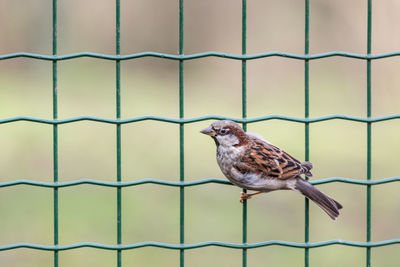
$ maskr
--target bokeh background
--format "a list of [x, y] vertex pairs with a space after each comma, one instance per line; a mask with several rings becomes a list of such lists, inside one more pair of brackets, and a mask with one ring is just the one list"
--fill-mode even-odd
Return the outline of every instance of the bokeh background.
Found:
[[[59, 119], [87, 115], [115, 118], [115, 62], [99, 59], [80, 58], [58, 62]], [[179, 126], [161, 122], [146, 121], [122, 125], [122, 173], [124, 181], [153, 178], [175, 181], [179, 179]], [[122, 118], [130, 118], [143, 115], [157, 115], [178, 118], [178, 62], [166, 59], [142, 58], [121, 62]], [[209, 57], [184, 62], [185, 118], [207, 115], [241, 116], [241, 61]], [[116, 181], [116, 155], [115, 126], [96, 122], [79, 122], [59, 126], [59, 180], [67, 181], [83, 178]], [[304, 62], [300, 60], [271, 57], [248, 61], [248, 118], [275, 114], [304, 117]], [[62, 245], [88, 241], [110, 244], [116, 244], [116, 189], [83, 185], [59, 189], [59, 238]], [[339, 57], [310, 61], [310, 117], [337, 114], [366, 117], [366, 61]], [[122, 218], [124, 244], [148, 241], [179, 243], [179, 188], [152, 185], [142, 185], [123, 189]], [[241, 189], [232, 186], [209, 184], [185, 189], [185, 236], [187, 244], [212, 240], [241, 243], [242, 208], [238, 201]], [[333, 177], [366, 179], [366, 124], [340, 120], [310, 124], [310, 158], [314, 165], [314, 179]], [[0, 245], [25, 242], [49, 245], [53, 244], [53, 189], [15, 185], [0, 189]], [[178, 54], [178, 0], [121, 0], [121, 54], [150, 51]], [[0, 60], [0, 118], [23, 116], [52, 119], [52, 81], [51, 62], [25, 58]], [[25, 122], [0, 124], [0, 182], [22, 179], [52, 182], [52, 125]], [[110, 54], [115, 54], [115, 1], [107, 0], [59, 1], [58, 50], [59, 55], [85, 51]], [[241, 54], [241, 1], [223, 0], [185, 0], [184, 54], [212, 51]], [[310, 54], [337, 51], [367, 53], [367, 1], [338, 1], [310, 0]], [[292, 0], [248, 0], [248, 54], [274, 51], [304, 54], [304, 2]], [[52, 1], [28, 0], [22, 1], [0, 0], [0, 54], [23, 52], [51, 54], [52, 40]], [[269, 240], [304, 241], [304, 198], [292, 192], [277, 192], [252, 198], [248, 206], [248, 243]], [[317, 186], [341, 202], [345, 207], [337, 222], [333, 222], [315, 204], [310, 204], [310, 242], [332, 239], [366, 241], [366, 186], [340, 183], [331, 183]], [[400, 58], [392, 57], [372, 61], [372, 117], [400, 114]], [[224, 178], [215, 161], [215, 147], [213, 141], [197, 132], [212, 121], [204, 121], [185, 125], [185, 179]], [[400, 120], [372, 124], [372, 179], [400, 176]], [[372, 187], [372, 241], [400, 238], [400, 183], [391, 183]], [[399, 51], [400, 3], [394, 0], [373, 1], [372, 40], [372, 53]], [[272, 120], [247, 125], [249, 131], [256, 132], [300, 159], [304, 159], [304, 125], [300, 123]], [[310, 250], [310, 266], [365, 266], [365, 249], [335, 245]], [[303, 266], [304, 249], [272, 246], [248, 250], [248, 266]], [[186, 266], [241, 266], [241, 250], [213, 247], [187, 250], [185, 257]], [[122, 252], [123, 266], [178, 266], [179, 251], [154, 248], [142, 248]], [[60, 266], [115, 266], [117, 252], [84, 248], [60, 252]], [[53, 252], [23, 249], [0, 252], [0, 266], [53, 266]], [[372, 266], [398, 266], [400, 260], [399, 245], [372, 248]]]

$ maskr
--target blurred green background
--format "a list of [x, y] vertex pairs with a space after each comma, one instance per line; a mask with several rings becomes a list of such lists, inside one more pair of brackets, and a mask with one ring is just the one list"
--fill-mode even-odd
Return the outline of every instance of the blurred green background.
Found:
[[[122, 181], [151, 178], [175, 181], [179, 179], [179, 126], [161, 122], [146, 121], [122, 125]], [[115, 62], [98, 59], [81, 58], [58, 62], [59, 119], [85, 115], [115, 118]], [[184, 62], [185, 118], [209, 115], [241, 117], [241, 61], [208, 57]], [[178, 62], [164, 59], [142, 58], [121, 62], [122, 118], [130, 118], [145, 115], [156, 115], [178, 118]], [[88, 178], [109, 181], [116, 181], [116, 155], [115, 126], [96, 122], [79, 122], [59, 126], [59, 180], [64, 181]], [[83, 185], [59, 189], [59, 238], [62, 245], [84, 242], [116, 243], [116, 189]], [[272, 57], [248, 61], [248, 118], [275, 114], [304, 117], [304, 61]], [[310, 117], [337, 114], [366, 117], [366, 61], [339, 57], [310, 61]], [[147, 241], [179, 243], [179, 189], [154, 185], [142, 185], [123, 189], [122, 218], [123, 244]], [[212, 240], [241, 243], [242, 206], [238, 201], [241, 189], [232, 186], [209, 184], [185, 189], [185, 243], [192, 243]], [[340, 120], [310, 124], [310, 158], [314, 165], [314, 179], [333, 177], [366, 179], [366, 124]], [[15, 185], [0, 189], [0, 245], [25, 242], [49, 245], [53, 244], [53, 189]], [[178, 54], [178, 0], [121, 0], [121, 54], [151, 51]], [[52, 119], [52, 81], [51, 62], [24, 58], [0, 60], [0, 118], [23, 116]], [[0, 182], [22, 179], [52, 182], [52, 125], [25, 122], [0, 124]], [[86, 51], [110, 54], [115, 53], [115, 1], [105, 0], [59, 1], [58, 51], [59, 55]], [[248, 4], [247, 54], [276, 51], [304, 54], [304, 2], [292, 0], [250, 0]], [[185, 54], [212, 51], [241, 54], [241, 1], [223, 0], [185, 0]], [[332, 51], [366, 53], [367, 19], [367, 1], [338, 1], [310, 0], [310, 54]], [[52, 40], [51, 31], [51, 1], [26, 0], [22, 1], [0, 0], [0, 54], [23, 52], [51, 54]], [[248, 207], [248, 243], [270, 240], [304, 241], [304, 197], [292, 192], [275, 192], [250, 199]], [[335, 223], [314, 204], [310, 204], [310, 242], [332, 239], [366, 241], [366, 186], [337, 183], [317, 186], [341, 202], [345, 208]], [[372, 117], [400, 114], [400, 58], [394, 57], [372, 61]], [[372, 124], [372, 175], [375, 180], [400, 175], [400, 120]], [[372, 187], [372, 241], [400, 238], [400, 183], [391, 183]], [[185, 125], [185, 179], [224, 178], [216, 163], [214, 142], [197, 132], [212, 121]], [[373, 1], [372, 40], [372, 53], [400, 51], [399, 16], [400, 2], [393, 0]], [[304, 159], [304, 124], [273, 120], [249, 124], [248, 130], [262, 135], [271, 142], [300, 159]], [[365, 266], [365, 249], [334, 245], [310, 250], [310, 266]], [[275, 246], [248, 250], [248, 266], [303, 266], [304, 250]], [[241, 266], [241, 250], [213, 247], [185, 251], [185, 266]], [[122, 252], [123, 266], [179, 266], [179, 251], [154, 248], [142, 248]], [[60, 266], [116, 266], [116, 252], [85, 248], [60, 252]], [[0, 252], [0, 266], [53, 266], [53, 252], [23, 249]], [[372, 266], [400, 266], [399, 245], [372, 248]]]

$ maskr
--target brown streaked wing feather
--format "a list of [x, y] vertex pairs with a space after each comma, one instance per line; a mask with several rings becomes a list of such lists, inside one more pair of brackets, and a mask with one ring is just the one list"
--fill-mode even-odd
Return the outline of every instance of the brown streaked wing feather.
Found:
[[249, 148], [246, 154], [242, 159], [242, 162], [238, 166], [239, 169], [247, 169], [247, 171], [257, 172], [266, 176], [281, 179], [287, 179], [292, 178], [301, 174], [302, 170], [300, 161], [299, 161], [287, 153], [280, 149], [274, 146], [256, 138], [252, 138], [252, 142], [249, 146]]

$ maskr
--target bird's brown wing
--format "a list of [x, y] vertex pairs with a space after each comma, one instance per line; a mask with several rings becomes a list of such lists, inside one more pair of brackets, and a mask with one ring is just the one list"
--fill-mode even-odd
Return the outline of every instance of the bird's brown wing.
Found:
[[261, 174], [266, 177], [271, 177], [281, 179], [287, 179], [295, 177], [308, 171], [302, 163], [287, 153], [277, 147], [276, 147], [257, 138], [252, 138], [252, 141], [249, 145], [247, 152], [240, 162], [237, 166], [238, 171], [245, 172], [255, 172]]

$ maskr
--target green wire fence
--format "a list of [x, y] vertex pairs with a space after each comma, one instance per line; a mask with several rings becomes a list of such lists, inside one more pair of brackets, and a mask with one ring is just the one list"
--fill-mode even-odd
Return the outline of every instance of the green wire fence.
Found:
[[[0, 56], [0, 60], [22, 57], [52, 61], [53, 81], [53, 120], [21, 116], [10, 118], [0, 119], [0, 124], [12, 123], [19, 121], [28, 121], [53, 125], [53, 183], [28, 180], [18, 180], [0, 183], [0, 188], [21, 185], [26, 185], [53, 188], [54, 192], [54, 245], [45, 245], [22, 243], [0, 246], [0, 251], [27, 248], [41, 250], [54, 251], [54, 266], [58, 266], [59, 251], [88, 247], [100, 249], [117, 251], [117, 267], [122, 265], [121, 261], [122, 250], [134, 249], [144, 247], [156, 247], [180, 250], [180, 267], [185, 265], [184, 254], [185, 250], [211, 246], [218, 246], [242, 250], [242, 265], [247, 267], [247, 250], [250, 249], [274, 245], [299, 248], [305, 248], [304, 266], [309, 267], [309, 249], [332, 245], [341, 245], [366, 248], [366, 266], [371, 266], [371, 248], [396, 244], [400, 244], [400, 239], [394, 239], [375, 242], [371, 242], [371, 186], [400, 181], [400, 177], [394, 177], [377, 180], [371, 180], [371, 131], [372, 123], [396, 119], [400, 119], [400, 114], [371, 118], [371, 61], [400, 55], [400, 51], [380, 54], [371, 55], [371, 38], [372, 0], [368, 0], [367, 20], [367, 54], [360, 54], [341, 52], [332, 52], [309, 55], [309, 21], [310, 13], [309, 0], [305, 0], [305, 46], [304, 55], [276, 52], [269, 52], [251, 55], [246, 54], [246, 14], [247, 0], [242, 0], [242, 55], [212, 52], [184, 55], [184, 0], [179, 0], [179, 54], [175, 55], [162, 53], [150, 52], [137, 53], [128, 55], [120, 55], [120, 0], [116, 0], [116, 55], [109, 55], [85, 52], [65, 55], [57, 55], [57, 0], [53, 0], [53, 47], [52, 55], [46, 55], [30, 53], [13, 53]], [[366, 242], [359, 242], [340, 240], [333, 240], [309, 243], [309, 212], [308, 199], [305, 203], [305, 232], [304, 243], [300, 243], [272, 240], [256, 243], [247, 243], [247, 202], [243, 203], [243, 223], [242, 244], [212, 241], [192, 244], [185, 244], [184, 209], [185, 187], [211, 183], [230, 185], [228, 181], [213, 178], [186, 182], [184, 175], [184, 124], [212, 119], [230, 119], [242, 124], [245, 130], [247, 124], [257, 122], [275, 119], [304, 123], [305, 127], [305, 160], [309, 160], [309, 124], [329, 120], [338, 119], [367, 123], [367, 180], [352, 179], [336, 177], [326, 179], [311, 181], [314, 185], [336, 182], [365, 185], [367, 190]], [[82, 57], [91, 57], [116, 61], [116, 119], [112, 119], [88, 116], [82, 116], [59, 120], [57, 115], [58, 111], [57, 86], [57, 62]], [[264, 116], [256, 118], [247, 118], [246, 83], [246, 61], [274, 56], [285, 57], [305, 61], [305, 118], [300, 118], [275, 115]], [[179, 182], [149, 179], [122, 182], [121, 171], [121, 125], [144, 120], [153, 120], [179, 124], [180, 176]], [[110, 182], [86, 179], [67, 182], [58, 182], [58, 125], [79, 121], [93, 121], [112, 124], [116, 125], [117, 164], [116, 177], [116, 182]], [[142, 57], [156, 57], [179, 61], [179, 119], [156, 116], [145, 116], [125, 119], [121, 119], [121, 61], [134, 59]], [[184, 61], [197, 59], [205, 57], [219, 57], [242, 61], [242, 118], [230, 118], [219, 116], [206, 116], [194, 118], [184, 118]], [[117, 212], [116, 216], [117, 232], [116, 245], [110, 245], [86, 242], [68, 245], [59, 245], [58, 236], [59, 231], [58, 222], [58, 188], [75, 186], [85, 184], [109, 187], [115, 187], [117, 191]], [[366, 60], [367, 70], [367, 109], [366, 118], [340, 115], [325, 116], [314, 118], [309, 118], [309, 61], [334, 56], [339, 56]], [[122, 245], [121, 224], [121, 201], [122, 187], [136, 186], [149, 183], [176, 187], [180, 187], [180, 195], [179, 244], [173, 244], [154, 242], [147, 242]]]

